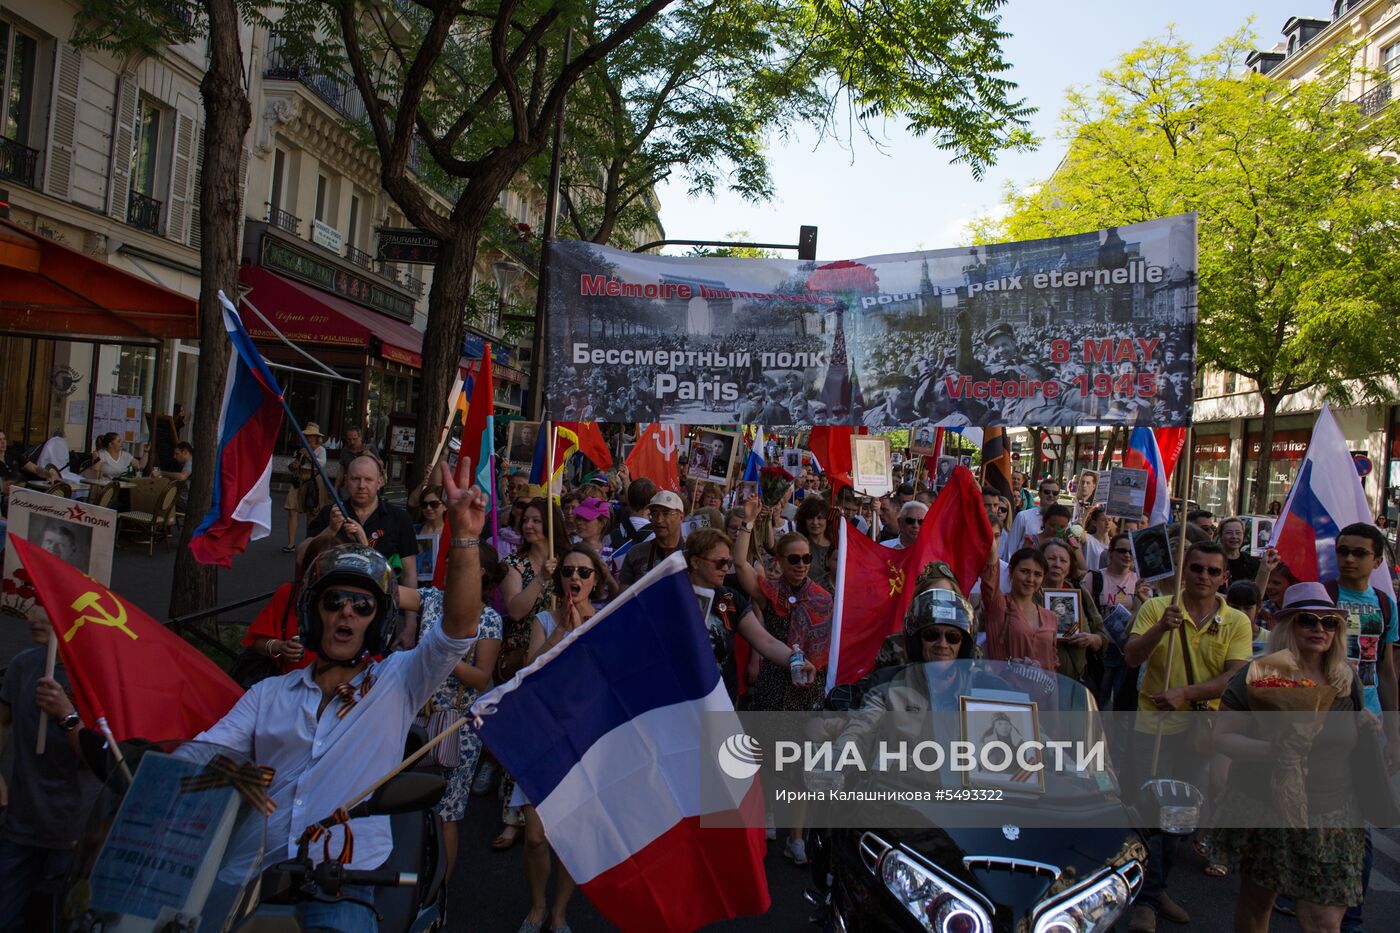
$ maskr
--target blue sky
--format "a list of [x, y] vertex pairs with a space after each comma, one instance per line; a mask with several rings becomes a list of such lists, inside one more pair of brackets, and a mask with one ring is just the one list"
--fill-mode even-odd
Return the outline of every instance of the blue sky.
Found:
[[1042, 139], [1037, 151], [1003, 155], [978, 183], [965, 166], [949, 165], [945, 154], [891, 124], [883, 152], [867, 141], [858, 141], [852, 151], [828, 139], [814, 149], [815, 134], [809, 131], [783, 145], [775, 142], [769, 153], [778, 195], [774, 201], [756, 206], [723, 192], [715, 198], [690, 199], [680, 179], [658, 190], [667, 237], [691, 239], [725, 239], [734, 231], [746, 230], [754, 241], [795, 243], [801, 223], [819, 226], [819, 258], [828, 260], [959, 245], [965, 222], [997, 206], [1007, 182], [1020, 185], [1049, 176], [1065, 148], [1057, 135], [1067, 87], [1090, 84], [1125, 51], [1174, 25], [1179, 35], [1199, 48], [1208, 48], [1252, 18], [1257, 48], [1268, 48], [1280, 39], [1283, 23], [1292, 15], [1325, 18], [1331, 14], [1328, 0], [1290, 0], [1284, 5], [1257, 0], [1177, 0], [1169, 5], [1075, 0], [1013, 0], [1003, 8], [1003, 26], [1011, 35], [1003, 47], [1020, 95], [1037, 108], [1031, 128]]

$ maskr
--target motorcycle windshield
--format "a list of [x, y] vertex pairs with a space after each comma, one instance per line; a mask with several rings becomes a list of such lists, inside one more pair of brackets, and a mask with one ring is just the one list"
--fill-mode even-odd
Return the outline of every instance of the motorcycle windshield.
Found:
[[138, 747], [124, 746], [125, 766], [113, 763], [78, 845], [63, 904], [62, 929], [72, 931], [119, 931], [129, 933], [170, 929], [227, 930], [237, 918], [239, 907], [262, 866], [267, 819], [258, 807], [262, 786], [258, 771], [241, 753], [208, 743], [164, 742]]

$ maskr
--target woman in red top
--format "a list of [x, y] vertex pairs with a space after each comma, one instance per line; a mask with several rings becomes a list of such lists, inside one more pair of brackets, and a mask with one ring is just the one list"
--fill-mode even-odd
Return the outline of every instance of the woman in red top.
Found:
[[1057, 671], [1056, 616], [1051, 610], [1037, 605], [1036, 598], [1048, 569], [1044, 556], [1035, 548], [1022, 548], [1012, 555], [1009, 566], [1011, 589], [1010, 595], [1000, 592], [999, 578], [1000, 568], [995, 554], [983, 570], [981, 591], [985, 616], [986, 654], [990, 659], [1002, 661], [1030, 661], [1049, 671]]
[[331, 539], [314, 537], [304, 542], [297, 559], [293, 581], [280, 585], [274, 592], [269, 602], [248, 627], [242, 640], [243, 646], [252, 647], [255, 652], [266, 655], [276, 662], [279, 675], [311, 665], [316, 657], [315, 651], [306, 651], [297, 639], [298, 629], [295, 598], [303, 573], [324, 550], [345, 543]]

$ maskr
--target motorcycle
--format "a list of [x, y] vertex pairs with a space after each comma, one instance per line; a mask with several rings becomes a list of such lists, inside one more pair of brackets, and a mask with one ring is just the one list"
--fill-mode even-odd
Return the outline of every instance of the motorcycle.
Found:
[[238, 752], [207, 743], [183, 742], [123, 744], [125, 762], [116, 763], [96, 736], [85, 757], [104, 783], [79, 843], [60, 909], [60, 929], [77, 933], [178, 933], [197, 930], [248, 933], [289, 933], [303, 929], [296, 910], [300, 903], [337, 900], [348, 885], [374, 888], [373, 908], [383, 933], [423, 933], [444, 928], [446, 896], [441, 819], [431, 810], [445, 792], [445, 781], [433, 774], [410, 771], [398, 774], [349, 811], [349, 817], [389, 816], [394, 840], [389, 860], [374, 870], [350, 870], [333, 859], [313, 860], [310, 838], [302, 838], [294, 855], [284, 859], [281, 839], [268, 852], [263, 772]]
[[[806, 896], [817, 908], [811, 920], [826, 931], [908, 930], [941, 933], [1107, 933], [1136, 897], [1145, 877], [1147, 848], [1138, 813], [1121, 799], [1110, 768], [1106, 772], [1047, 775], [1046, 787], [1037, 792], [1006, 792], [994, 809], [974, 811], [995, 817], [982, 826], [971, 826], [965, 810], [939, 826], [937, 812], [930, 811], [930, 821], [917, 828], [841, 828], [814, 832], [807, 846], [815, 886]], [[1049, 734], [1057, 722], [1088, 724], [1088, 729], [1101, 728], [1093, 698], [1081, 684], [1058, 675], [1013, 664], [975, 660], [941, 662], [959, 667], [952, 681], [961, 685], [946, 697], [924, 694], [935, 717], [959, 709], [959, 696], [978, 686], [1038, 704], [1041, 728]], [[881, 671], [857, 685], [838, 686], [827, 698], [826, 709], [841, 712], [859, 710], [874, 691], [891, 691], [891, 674], [906, 684], [920, 682], [927, 664]], [[1056, 811], [1064, 815], [1061, 829], [1049, 826]]]

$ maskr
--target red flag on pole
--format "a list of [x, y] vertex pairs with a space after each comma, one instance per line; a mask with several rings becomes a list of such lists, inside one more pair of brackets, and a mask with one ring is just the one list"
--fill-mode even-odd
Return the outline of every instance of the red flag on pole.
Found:
[[1186, 428], [1154, 428], [1153, 432], [1157, 443], [1164, 470], [1163, 482], [1169, 482], [1176, 464], [1184, 451]]
[[817, 459], [822, 470], [826, 474], [834, 492], [845, 486], [852, 486], [851, 472], [852, 468], [850, 442], [851, 436], [856, 433], [863, 435], [867, 433], [866, 427], [855, 429], [849, 426], [820, 426], [812, 428], [807, 447]]
[[872, 670], [884, 638], [901, 630], [919, 573], [932, 561], [948, 562], [964, 594], [970, 590], [991, 554], [992, 532], [982, 504], [980, 488], [969, 469], [959, 466], [931, 506], [913, 546], [902, 549], [888, 548], [852, 530], [849, 521], [841, 521], [832, 636], [826, 689], [856, 681]]
[[155, 740], [190, 739], [219, 720], [244, 693], [220, 668], [191, 645], [114, 592], [36, 546], [13, 535], [8, 540], [25, 569], [52, 624], [62, 659], [73, 685], [78, 709], [87, 723], [98, 724], [103, 718], [117, 740], [141, 737]]
[[572, 432], [578, 453], [582, 454], [599, 470], [608, 470], [612, 464], [612, 455], [597, 422], [559, 422], [559, 429]]
[[626, 461], [629, 473], [633, 479], [645, 478], [651, 480], [659, 490], [681, 491], [678, 458], [680, 432], [678, 426], [658, 423], [649, 423], [641, 433]]

